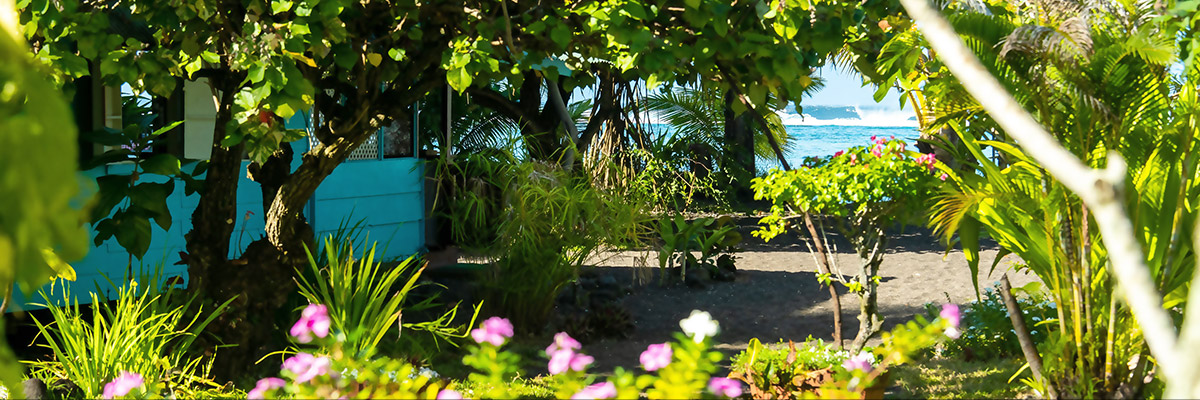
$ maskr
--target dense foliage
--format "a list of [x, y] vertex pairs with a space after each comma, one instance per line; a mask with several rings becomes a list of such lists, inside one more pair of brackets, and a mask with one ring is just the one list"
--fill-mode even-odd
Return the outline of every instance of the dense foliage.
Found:
[[[1104, 167], [1111, 154], [1119, 154], [1130, 165], [1126, 209], [1130, 210], [1148, 265], [1168, 308], [1181, 316], [1194, 258], [1190, 235], [1195, 219], [1194, 198], [1195, 187], [1196, 65], [1188, 53], [1193, 30], [1187, 17], [1196, 5], [1181, 1], [1173, 11], [1143, 3], [1032, 3], [987, 2], [974, 6], [955, 4], [946, 9], [949, 19], [971, 49], [1028, 112], [1077, 157], [1092, 167]], [[1032, 384], [1043, 394], [1069, 396], [1154, 395], [1156, 384], [1146, 386], [1142, 378], [1153, 368], [1140, 333], [1127, 308], [1114, 297], [1115, 283], [1106, 266], [1108, 254], [1086, 206], [1005, 136], [937, 59], [927, 57], [925, 40], [915, 29], [900, 33], [883, 49], [877, 65], [886, 85], [901, 87], [925, 121], [927, 130], [942, 155], [959, 168], [951, 173], [947, 192], [938, 197], [932, 225], [948, 234], [958, 233], [974, 274], [978, 271], [978, 240], [981, 230], [999, 242], [1005, 254], [1014, 253], [1045, 283], [1057, 308], [1056, 328], [1038, 347], [1048, 380]]]

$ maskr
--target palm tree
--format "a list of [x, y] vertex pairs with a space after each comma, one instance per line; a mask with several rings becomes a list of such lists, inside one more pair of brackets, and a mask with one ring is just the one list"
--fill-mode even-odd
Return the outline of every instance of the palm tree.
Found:
[[[736, 121], [727, 119], [730, 115], [723, 94], [707, 88], [677, 87], [649, 95], [645, 99], [645, 109], [658, 115], [670, 128], [670, 133], [690, 148], [693, 156], [703, 160], [718, 154], [716, 170], [732, 175], [738, 172], [748, 172], [752, 176], [757, 173], [755, 162], [778, 166], [779, 159], [770, 144], [772, 137], [785, 153], [793, 149], [796, 144], [774, 109], [762, 116], [770, 129], [765, 131], [758, 125], [751, 123], [743, 116], [738, 116]], [[737, 163], [739, 148], [730, 134], [731, 124], [740, 124], [753, 135], [753, 159]], [[822, 86], [820, 81], [814, 81], [809, 90], [817, 90]]]

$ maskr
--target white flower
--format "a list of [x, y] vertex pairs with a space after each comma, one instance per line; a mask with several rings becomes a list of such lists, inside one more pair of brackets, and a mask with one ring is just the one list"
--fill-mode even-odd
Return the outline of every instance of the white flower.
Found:
[[688, 318], [680, 321], [680, 326], [684, 333], [693, 338], [696, 343], [701, 343], [705, 338], [714, 336], [720, 331], [718, 322], [712, 319], [711, 315], [707, 312], [698, 310], [693, 310]]
[[950, 338], [953, 339], [957, 339], [961, 336], [962, 332], [957, 328], [953, 327], [948, 327], [945, 331], [945, 335]]

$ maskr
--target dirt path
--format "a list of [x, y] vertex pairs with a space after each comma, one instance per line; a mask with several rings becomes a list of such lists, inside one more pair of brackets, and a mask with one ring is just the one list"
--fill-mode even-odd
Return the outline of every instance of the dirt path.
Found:
[[[678, 284], [663, 288], [657, 282], [638, 284], [638, 275], [657, 274], [656, 254], [630, 251], [601, 254], [594, 271], [615, 276], [620, 282], [633, 285], [633, 292], [623, 300], [634, 316], [636, 327], [630, 338], [619, 340], [609, 339], [585, 343], [585, 351], [597, 355], [597, 371], [607, 371], [618, 365], [629, 367], [638, 365], [638, 357], [647, 345], [671, 340], [673, 333], [679, 331], [678, 321], [695, 309], [709, 311], [721, 326], [717, 349], [731, 355], [745, 348], [749, 339], [756, 338], [765, 343], [790, 340], [801, 342], [810, 336], [830, 342], [833, 331], [832, 302], [815, 278], [816, 264], [803, 243], [793, 238], [778, 238], [768, 243], [750, 235], [755, 219], [743, 218], [740, 222], [746, 251], [738, 254], [738, 276], [734, 282], [713, 282], [705, 288], [691, 288]], [[884, 282], [880, 285], [878, 303], [886, 330], [922, 311], [925, 303], [951, 301], [962, 304], [976, 299], [966, 261], [961, 251], [957, 249], [946, 255], [944, 246], [926, 229], [910, 227], [903, 232], [893, 232], [880, 272]], [[986, 275], [998, 251], [994, 245], [981, 253], [980, 287], [988, 287], [1007, 271], [1015, 287], [1037, 279], [1033, 276], [1009, 272], [1014, 256], [1006, 257], [991, 277]], [[857, 330], [858, 297], [842, 295], [843, 331], [848, 343]], [[848, 244], [840, 242], [838, 258], [846, 274], [856, 264], [856, 258]], [[650, 269], [636, 267], [640, 256], [648, 256]]]

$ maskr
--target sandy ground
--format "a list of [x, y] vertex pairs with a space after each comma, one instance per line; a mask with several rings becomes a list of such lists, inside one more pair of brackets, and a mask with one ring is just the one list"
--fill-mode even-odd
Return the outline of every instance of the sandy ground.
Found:
[[[709, 311], [722, 327], [716, 348], [730, 356], [744, 349], [749, 339], [757, 338], [764, 343], [792, 340], [800, 343], [810, 337], [831, 341], [833, 332], [832, 300], [815, 279], [816, 265], [805, 245], [791, 234], [766, 243], [750, 234], [756, 219], [739, 219], [745, 251], [737, 254], [738, 275], [734, 282], [713, 282], [705, 288], [690, 288], [680, 284], [661, 286], [655, 277], [650, 283], [637, 283], [658, 272], [655, 254], [635, 251], [609, 252], [598, 256], [596, 272], [610, 274], [633, 286], [632, 293], [623, 300], [635, 318], [635, 330], [629, 339], [608, 339], [586, 343], [585, 352], [598, 355], [596, 371], [606, 371], [618, 365], [636, 366], [641, 352], [650, 344], [672, 340], [672, 334], [679, 331], [678, 322], [695, 309]], [[962, 305], [976, 299], [962, 250], [947, 251], [929, 230], [917, 226], [890, 234], [889, 247], [880, 270], [882, 277], [878, 301], [886, 330], [922, 311], [924, 303], [953, 301]], [[981, 258], [980, 287], [988, 287], [1007, 272], [1014, 287], [1033, 281], [1036, 277], [1009, 271], [1015, 256], [1008, 256], [990, 277], [988, 271], [997, 253], [995, 245], [986, 243]], [[843, 334], [848, 344], [857, 331], [858, 298], [842, 290]], [[858, 259], [842, 238], [832, 237], [837, 244], [839, 261], [845, 273], [851, 273]], [[638, 257], [647, 257], [647, 263], [640, 263]]]

